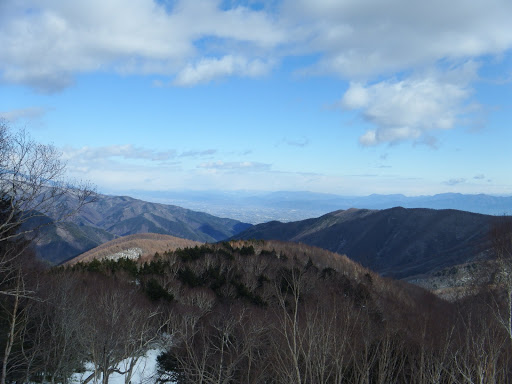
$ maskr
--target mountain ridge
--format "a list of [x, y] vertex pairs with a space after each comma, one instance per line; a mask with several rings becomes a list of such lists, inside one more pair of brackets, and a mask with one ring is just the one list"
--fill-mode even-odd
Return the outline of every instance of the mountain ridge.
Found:
[[381, 210], [353, 209], [335, 211], [317, 218], [288, 223], [274, 222], [256, 225], [233, 237], [237, 239], [269, 239], [298, 242], [323, 248], [344, 255], [383, 275], [398, 278], [410, 278], [414, 276], [431, 273], [436, 270], [465, 262], [473, 258], [483, 257], [486, 250], [490, 248], [488, 233], [491, 226], [496, 217], [455, 210], [440, 210], [396, 207], [391, 209]]
[[[115, 196], [97, 195], [95, 201], [87, 204], [66, 222], [51, 223], [52, 219], [58, 219], [58, 212], [50, 212], [50, 217], [44, 219], [49, 223], [40, 229], [40, 236], [36, 239], [35, 250], [39, 257], [52, 263], [58, 264], [117, 237], [143, 233], [154, 233], [182, 238], [199, 242], [215, 242], [224, 240], [252, 226], [234, 219], [218, 217], [205, 213], [170, 205], [148, 202], [126, 196]], [[71, 196], [67, 204], [72, 207], [74, 203]]]

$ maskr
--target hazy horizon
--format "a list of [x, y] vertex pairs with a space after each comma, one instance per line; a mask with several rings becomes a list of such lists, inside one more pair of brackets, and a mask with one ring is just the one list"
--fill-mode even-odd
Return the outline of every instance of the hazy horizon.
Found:
[[306, 190], [270, 190], [246, 189], [228, 190], [206, 189], [174, 189], [164, 190], [124, 189], [122, 190], [110, 189], [96, 191], [99, 193], [106, 195], [119, 196], [123, 195], [130, 196], [133, 194], [156, 194], [164, 196], [167, 194], [198, 194], [227, 195], [233, 194], [246, 195], [264, 195], [285, 193], [298, 194], [307, 194], [331, 196], [346, 198], [358, 198], [374, 196], [389, 196], [418, 197], [433, 197], [437, 195], [449, 195], [458, 194], [468, 196], [473, 196], [484, 195], [496, 197], [512, 197], [512, 193], [504, 194], [447, 192], [430, 194], [406, 194], [400, 193], [386, 194], [374, 193], [355, 195], [349, 195], [327, 192], [317, 192]]

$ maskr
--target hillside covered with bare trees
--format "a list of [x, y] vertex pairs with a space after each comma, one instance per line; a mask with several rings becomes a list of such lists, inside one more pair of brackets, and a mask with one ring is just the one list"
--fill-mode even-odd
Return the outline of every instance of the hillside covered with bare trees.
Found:
[[499, 291], [486, 291], [458, 302], [448, 303], [425, 290], [410, 284], [381, 277], [340, 255], [309, 246], [273, 241], [234, 241], [166, 251], [149, 259], [104, 259], [46, 270], [31, 269], [25, 287], [36, 299], [20, 298], [12, 348], [6, 362], [6, 382], [37, 381], [65, 382], [88, 363], [94, 367], [93, 372], [82, 378], [83, 383], [97, 381], [107, 383], [111, 373], [121, 372], [130, 377], [134, 365], [149, 349], [159, 348], [157, 382], [198, 383], [440, 383], [508, 382], [511, 372], [512, 342], [496, 314], [505, 311], [487, 304], [500, 302]]

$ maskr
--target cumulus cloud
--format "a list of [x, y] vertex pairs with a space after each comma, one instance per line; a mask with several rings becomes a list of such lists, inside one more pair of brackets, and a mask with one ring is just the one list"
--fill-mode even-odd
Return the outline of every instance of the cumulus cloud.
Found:
[[103, 70], [114, 70], [125, 73], [147, 73], [174, 76], [177, 85], [191, 85], [208, 81], [217, 76], [254, 76], [266, 73], [281, 57], [316, 54], [319, 58], [309, 71], [336, 73], [347, 79], [361, 79], [433, 64], [440, 60], [457, 61], [487, 55], [501, 54], [512, 47], [512, 26], [509, 20], [512, 13], [512, 4], [509, 0], [485, 1], [452, 0], [449, 4], [440, 0], [426, 2], [401, 0], [382, 1], [282, 0], [274, 6], [257, 9], [234, 2], [226, 3], [219, 0], [177, 0], [169, 3], [150, 0], [135, 0], [128, 2], [120, 0], [75, 0], [71, 2], [26, 0], [22, 1], [7, 0], [0, 2], [0, 75], [5, 82], [26, 84], [43, 91], [55, 91], [72, 84], [75, 73]]
[[472, 178], [476, 180], [481, 180], [485, 179], [485, 175], [483, 174], [479, 174], [477, 175], [476, 175]]
[[284, 0], [283, 13], [289, 22], [298, 26], [294, 35], [300, 39], [303, 46], [302, 51], [313, 51], [321, 54], [321, 59], [310, 68], [311, 72], [327, 72], [336, 73], [346, 78], [363, 77], [385, 74], [435, 63], [439, 60], [465, 60], [482, 55], [502, 53], [512, 47], [512, 26], [509, 21], [512, 10], [512, 3], [506, 0], [500, 0], [490, 3], [484, 0], [479, 0], [468, 2], [464, 0], [454, 0], [447, 3], [441, 0], [423, 1], [392, 0], [384, 2], [380, 1]]
[[[0, 2], [0, 82], [26, 85], [43, 92], [55, 92], [72, 85], [76, 74], [100, 71], [128, 74], [147, 74], [160, 75], [154, 85], [194, 86], [230, 76], [255, 77], [269, 73], [286, 57], [308, 56], [310, 66], [298, 69], [303, 73], [336, 75], [351, 83], [342, 100], [344, 108], [358, 111], [374, 127], [359, 137], [362, 145], [371, 145], [409, 140], [436, 146], [435, 130], [455, 128], [471, 99], [472, 84], [477, 77], [477, 66], [473, 63], [481, 58], [503, 55], [512, 48], [511, 1], [459, 0], [445, 1], [395, 0], [383, 1], [283, 0], [257, 8], [242, 2], [227, 2], [219, 0], [177, 0], [170, 2], [151, 0], [79, 0], [69, 1], [5, 0]], [[393, 77], [399, 71], [400, 77]]]
[[360, 111], [362, 118], [376, 127], [367, 131], [360, 138], [360, 143], [365, 146], [370, 146], [382, 143], [393, 143], [406, 140], [415, 140], [435, 146], [435, 140], [428, 136], [432, 131], [451, 129], [455, 127], [460, 117], [465, 114], [468, 100], [472, 93], [469, 83], [476, 75], [476, 66], [470, 63], [447, 72], [440, 73], [436, 71], [430, 73], [412, 76], [401, 80], [386, 80], [372, 84], [365, 84], [354, 82], [350, 84], [341, 101], [342, 108]]
[[[174, 84], [184, 86], [204, 83], [220, 76], [259, 76], [268, 72], [282, 57], [314, 54], [319, 58], [308, 71], [337, 73], [344, 78], [359, 81], [400, 71], [432, 65], [441, 60], [457, 62], [485, 55], [500, 54], [512, 48], [512, 25], [509, 20], [512, 13], [512, 2], [505, 0], [449, 1], [433, 0], [428, 2], [404, 0], [379, 1], [285, 0], [258, 9], [235, 2], [222, 2], [218, 0], [177, 0], [169, 3], [152, 0], [135, 0], [128, 2], [120, 0], [77, 0], [71, 1], [4, 0], [0, 4], [0, 74], [4, 82], [24, 84], [46, 92], [56, 91], [72, 84], [75, 73], [112, 70], [124, 73], [156, 74], [174, 77]], [[351, 99], [357, 104], [365, 101], [358, 99], [355, 87]]]
[[[125, 73], [147, 73], [171, 75], [187, 68], [190, 62], [201, 63], [202, 50], [207, 50], [217, 55], [229, 58], [229, 45], [209, 46], [208, 39], [226, 41], [236, 48], [237, 44], [244, 44], [248, 57], [253, 52], [270, 50], [286, 40], [286, 33], [278, 26], [270, 15], [241, 6], [222, 9], [217, 1], [193, 0], [176, 1], [171, 8], [152, 0], [136, 0], [127, 2], [120, 0], [78, 0], [71, 2], [51, 0], [42, 3], [36, 0], [28, 0], [21, 2], [8, 0], [0, 5], [0, 75], [4, 82], [25, 84], [41, 91], [50, 92], [56, 91], [72, 84], [75, 73], [103, 70], [113, 70]], [[263, 64], [254, 58], [241, 58], [235, 59], [233, 74], [255, 74], [261, 72]], [[209, 74], [231, 74], [218, 69], [217, 62], [217, 70]], [[204, 65], [195, 71], [205, 71]], [[225, 64], [229, 60], [225, 58], [220, 64]]]
[[[365, 146], [409, 140], [434, 147], [439, 144], [434, 132], [439, 129], [452, 129], [461, 121], [467, 106], [471, 102], [472, 84], [477, 77], [476, 65], [474, 61], [485, 56], [500, 55], [512, 49], [512, 26], [507, 15], [512, 14], [512, 3], [502, 0], [490, 4], [483, 0], [472, 1], [454, 0], [448, 4], [440, 0], [426, 2], [401, 0], [377, 1], [285, 0], [283, 6], [285, 18], [298, 27], [294, 34], [302, 44], [300, 52], [315, 52], [319, 58], [308, 67], [298, 70], [304, 74], [335, 74], [350, 81], [350, 86], [343, 98], [344, 109], [359, 110], [364, 118], [374, 126], [360, 137], [360, 143]], [[393, 77], [397, 72], [401, 74], [399, 78]], [[450, 66], [458, 67], [455, 72]]]

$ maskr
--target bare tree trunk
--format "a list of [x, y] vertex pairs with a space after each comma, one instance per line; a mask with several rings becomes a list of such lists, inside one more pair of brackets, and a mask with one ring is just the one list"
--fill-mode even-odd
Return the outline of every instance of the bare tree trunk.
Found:
[[[287, 365], [286, 360], [288, 360], [292, 370], [284, 375], [289, 376], [290, 383], [303, 384], [300, 363], [301, 345], [299, 325], [299, 305], [305, 277], [302, 271], [295, 268], [290, 271], [289, 276], [283, 276], [283, 280], [286, 290], [290, 293], [280, 291], [282, 287], [277, 286], [275, 287], [280, 313], [278, 316], [280, 322], [278, 331], [283, 337], [288, 358], [280, 359], [281, 363], [280, 369], [288, 369], [284, 366]], [[276, 350], [277, 354], [285, 353], [285, 351], [279, 351], [279, 346]], [[291, 302], [288, 309], [288, 297]]]
[[125, 384], [130, 384], [133, 374], [133, 370], [139, 359], [140, 358], [135, 358], [130, 358], [129, 364], [127, 369], [125, 372]]
[[18, 313], [20, 297], [22, 291], [21, 286], [23, 282], [20, 269], [18, 269], [16, 282], [16, 286], [15, 290], [13, 294], [14, 298], [14, 303], [12, 313], [10, 320], [8, 336], [4, 352], [2, 371], [0, 379], [0, 384], [5, 384], [7, 376], [7, 368], [10, 355], [13, 345], [15, 341], [16, 331], [16, 327], [18, 319]]

